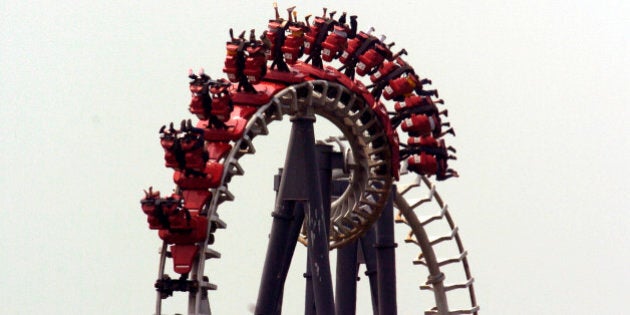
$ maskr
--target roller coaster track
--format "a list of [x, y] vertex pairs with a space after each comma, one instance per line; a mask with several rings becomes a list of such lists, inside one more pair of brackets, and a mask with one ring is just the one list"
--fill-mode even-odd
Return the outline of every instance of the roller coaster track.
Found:
[[[468, 252], [464, 248], [458, 229], [453, 220], [447, 205], [436, 191], [436, 186], [426, 176], [418, 175], [413, 183], [399, 189], [395, 195], [394, 203], [399, 212], [395, 220], [396, 223], [406, 224], [410, 229], [405, 242], [415, 244], [422, 250], [412, 263], [425, 266], [429, 273], [426, 283], [420, 286], [420, 290], [428, 290], [434, 293], [436, 304], [434, 308], [425, 312], [425, 314], [449, 314], [453, 315], [464, 314], [477, 314], [479, 310], [476, 300], [473, 284], [474, 280], [471, 274], [467, 257]], [[467, 290], [472, 307], [458, 310], [450, 310], [446, 293], [454, 290]], [[440, 268], [452, 264], [461, 264], [465, 275], [465, 282], [459, 283], [444, 284], [446, 277]], [[437, 258], [434, 247], [450, 243], [456, 247], [458, 256], [449, 258]], [[427, 197], [410, 205], [404, 197], [407, 193], [420, 189], [421, 183], [428, 187]], [[446, 235], [430, 238], [426, 231], [426, 227], [431, 224], [441, 224], [446, 224], [450, 233]], [[437, 203], [439, 211], [421, 219], [416, 214], [416, 209], [430, 202]]]
[[[331, 206], [329, 248], [335, 249], [354, 241], [368, 230], [379, 217], [399, 176], [399, 164], [403, 166], [401, 176], [409, 177], [408, 173], [420, 173], [411, 184], [398, 189], [394, 196], [394, 205], [399, 211], [396, 222], [407, 226], [410, 230], [404, 242], [418, 245], [421, 252], [412, 264], [426, 266], [428, 273], [427, 281], [420, 286], [420, 290], [432, 292], [436, 304], [424, 313], [445, 315], [478, 314], [478, 309], [467, 254], [448, 208], [427, 176], [434, 175], [439, 179], [448, 178], [445, 163], [430, 171], [409, 164], [436, 152], [433, 147], [424, 153], [425, 147], [404, 146], [400, 150], [395, 127], [403, 120], [402, 127], [415, 116], [401, 109], [403, 96], [397, 98], [396, 113], [388, 112], [381, 99], [381, 93], [392, 93], [394, 76], [388, 77], [384, 84], [367, 87], [350, 72], [343, 73], [332, 67], [297, 61], [283, 70], [267, 68], [259, 78], [245, 82], [240, 77], [239, 86], [225, 84], [231, 104], [228, 117], [223, 118], [224, 126], [218, 127], [210, 114], [195, 124], [183, 121], [180, 129], [161, 129], [167, 167], [175, 169], [174, 180], [177, 186], [173, 195], [166, 198], [149, 189], [142, 201], [143, 209], [148, 216], [151, 229], [156, 229], [163, 240], [158, 273], [155, 314], [162, 314], [163, 300], [178, 291], [189, 292], [188, 315], [211, 314], [208, 291], [218, 289], [206, 273], [205, 263], [209, 259], [219, 259], [222, 255], [210, 247], [214, 242], [216, 231], [228, 227], [219, 217], [218, 209], [223, 203], [235, 200], [228, 187], [235, 176], [245, 175], [239, 161], [243, 156], [255, 154], [254, 138], [270, 134], [268, 125], [287, 116], [295, 117], [317, 115], [332, 122], [344, 135], [336, 139], [342, 144], [349, 185], [347, 189]], [[465, 276], [462, 282], [448, 283], [444, 268], [460, 264]], [[447, 298], [448, 292], [468, 291], [468, 305], [454, 308]], [[436, 248], [451, 244], [457, 251], [456, 257], [439, 258]], [[433, 106], [432, 92], [423, 91], [421, 87], [413, 92], [405, 93], [404, 101], [417, 94]], [[440, 224], [447, 227], [448, 234], [430, 237], [426, 229]], [[435, 203], [439, 210], [425, 217], [417, 216], [418, 210]], [[165, 271], [168, 259], [173, 261], [174, 271], [182, 276], [172, 280]], [[439, 121], [431, 121], [432, 133], [438, 139], [445, 135], [434, 124]], [[412, 69], [403, 61], [390, 56], [387, 60]], [[414, 201], [421, 190], [428, 190], [425, 199]], [[399, 161], [400, 152], [406, 152], [410, 159]], [[204, 156], [202, 167], [192, 167], [199, 159]], [[307, 233], [303, 232], [299, 241], [308, 243]], [[383, 67], [376, 65], [372, 74]], [[196, 81], [201, 75], [190, 75]], [[418, 135], [410, 132], [410, 139]]]

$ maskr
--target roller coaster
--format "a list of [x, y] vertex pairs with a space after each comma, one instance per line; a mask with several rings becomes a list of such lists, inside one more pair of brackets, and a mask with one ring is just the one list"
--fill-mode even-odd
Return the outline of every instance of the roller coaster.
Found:
[[[276, 203], [254, 314], [281, 314], [285, 280], [298, 242], [307, 248], [307, 257], [305, 314], [355, 314], [358, 265], [365, 264], [369, 281], [373, 314], [397, 315], [396, 282], [411, 279], [396, 274], [394, 226], [409, 229], [404, 242], [417, 246], [420, 254], [411, 261], [427, 279], [418, 288], [433, 295], [433, 303], [423, 313], [427, 315], [479, 314], [467, 253], [449, 208], [437, 192], [434, 180], [440, 181], [459, 176], [447, 163], [454, 159], [455, 149], [445, 144], [445, 137], [456, 135], [445, 118], [448, 114], [436, 90], [424, 88], [432, 81], [423, 77], [402, 57], [408, 53], [403, 49], [394, 53], [385, 36], [375, 37], [373, 28], [359, 32], [357, 17], [323, 10], [323, 15], [299, 21], [294, 7], [288, 9], [285, 19], [275, 5], [275, 18], [269, 20], [268, 27], [258, 38], [253, 30], [235, 35], [230, 28], [223, 71], [228, 78], [214, 80], [202, 70], [189, 72], [191, 99], [188, 110], [197, 118], [163, 126], [159, 131], [166, 167], [174, 170], [173, 180], [176, 186], [172, 194], [164, 195], [152, 188], [146, 190], [140, 204], [151, 229], [157, 231], [162, 244], [155, 288], [157, 292], [154, 314], [162, 314], [162, 304], [173, 294], [188, 294], [188, 315], [211, 314], [211, 291], [218, 289], [205, 265], [208, 259], [220, 259], [221, 254], [211, 248], [218, 231], [227, 227], [218, 212], [221, 205], [236, 199], [229, 189], [233, 179], [244, 174], [239, 159], [256, 153], [254, 138], [269, 134], [268, 125], [289, 116], [292, 127], [284, 166], [276, 178]], [[317, 117], [329, 120], [342, 134], [315, 141], [314, 130]], [[329, 250], [337, 250], [336, 277], [333, 285]], [[464, 292], [467, 301], [455, 303], [449, 297], [454, 292]], [[453, 265], [463, 276], [450, 283]], [[436, 236], [428, 235], [438, 225], [446, 232]], [[174, 276], [167, 275], [167, 265], [172, 265]], [[441, 253], [453, 253], [445, 258]]]

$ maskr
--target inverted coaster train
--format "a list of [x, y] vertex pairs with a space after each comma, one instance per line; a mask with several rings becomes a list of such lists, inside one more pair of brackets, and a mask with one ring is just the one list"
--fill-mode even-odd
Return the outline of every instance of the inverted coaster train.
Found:
[[[275, 19], [270, 20], [266, 31], [258, 39], [252, 29], [247, 40], [244, 32], [235, 37], [231, 29], [224, 66], [227, 79], [214, 80], [202, 71], [189, 73], [192, 98], [189, 109], [200, 121], [184, 120], [177, 130], [173, 123], [160, 129], [160, 143], [164, 149], [165, 166], [174, 169], [175, 191], [168, 197], [149, 187], [141, 203], [151, 229], [157, 230], [162, 244], [157, 282], [156, 314], [161, 314], [163, 300], [177, 292], [189, 292], [188, 315], [211, 314], [208, 291], [217, 289], [205, 273], [205, 260], [221, 256], [208, 246], [213, 244], [216, 230], [226, 228], [217, 211], [221, 204], [235, 198], [227, 188], [233, 177], [245, 174], [238, 161], [241, 157], [255, 153], [253, 138], [268, 134], [268, 124], [290, 115], [293, 127], [285, 166], [279, 182], [276, 209], [255, 314], [280, 314], [284, 283], [297, 240], [308, 247], [306, 314], [355, 314], [356, 295], [338, 292], [356, 292], [357, 263], [364, 262], [370, 274], [374, 314], [396, 314], [395, 284], [394, 259], [393, 221], [411, 227], [405, 242], [417, 244], [422, 251], [413, 263], [427, 266], [428, 280], [419, 288], [433, 292], [435, 303], [425, 314], [477, 314], [478, 310], [465, 249], [447, 206], [436, 192], [430, 176], [440, 181], [459, 175], [447, 165], [455, 150], [445, 145], [444, 136], [455, 132], [442, 119], [448, 112], [439, 108], [438, 91], [423, 88], [432, 81], [420, 77], [402, 57], [407, 51], [392, 52], [390, 44], [368, 32], [357, 31], [357, 18], [343, 13], [335, 20], [336, 12], [325, 13], [311, 21], [299, 21], [293, 8], [288, 9], [288, 19], [282, 18], [275, 6]], [[343, 134], [326, 140], [338, 144], [338, 153], [316, 144], [313, 134], [315, 115], [330, 120]], [[445, 284], [445, 266], [458, 264], [463, 267], [464, 279], [459, 283]], [[455, 309], [447, 298], [447, 291], [467, 291], [469, 305]], [[334, 298], [328, 258], [328, 249], [338, 249], [336, 292]], [[436, 247], [451, 244], [457, 253], [454, 258], [438, 259]], [[438, 224], [447, 225], [448, 235], [430, 238], [426, 227]], [[430, 203], [437, 204], [438, 212], [419, 219], [416, 211]], [[416, 177], [405, 187], [395, 186], [403, 174]], [[179, 278], [172, 278], [164, 272], [169, 258]], [[404, 196], [424, 188], [428, 191], [423, 199]], [[341, 279], [340, 268], [351, 268], [350, 280]], [[399, 211], [394, 216], [392, 206]]]

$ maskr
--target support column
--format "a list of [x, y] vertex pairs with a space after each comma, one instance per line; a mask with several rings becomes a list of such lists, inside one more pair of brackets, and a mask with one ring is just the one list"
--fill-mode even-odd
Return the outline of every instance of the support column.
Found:
[[304, 217], [304, 213], [295, 207], [295, 202], [291, 201], [284, 201], [276, 206], [276, 210], [272, 213], [273, 219], [272, 227], [260, 286], [255, 311], [255, 315], [275, 315], [280, 308], [282, 294], [284, 285], [297, 240], [298, 233]]
[[397, 246], [394, 239], [393, 200], [393, 195], [396, 190], [396, 186], [393, 186], [387, 203], [379, 219], [376, 224], [376, 245], [375, 243], [378, 271], [377, 277], [378, 281], [378, 304], [379, 314], [396, 315], [397, 311], [396, 291], [395, 250]]
[[310, 253], [307, 252], [306, 266], [306, 270], [303, 275], [305, 279], [305, 310], [304, 315], [317, 315], [316, 307], [315, 305], [313, 288], [311, 268], [311, 264]]
[[[282, 267], [281, 274], [284, 275], [285, 281], [288, 273], [297, 242], [291, 241], [298, 238], [301, 231], [302, 225], [304, 218], [304, 209], [301, 203], [295, 203], [291, 202], [290, 208], [292, 206], [294, 215], [289, 230], [289, 238], [286, 243], [285, 253], [284, 259], [281, 263]], [[284, 281], [282, 283], [275, 308], [275, 315], [279, 315], [282, 313], [282, 309], [284, 289]], [[283, 169], [279, 169], [278, 175], [274, 176], [274, 189], [276, 192], [276, 199], [278, 195]]]
[[307, 269], [305, 275], [306, 280], [305, 301], [305, 314], [319, 315], [334, 314], [334, 301], [329, 258], [328, 236], [330, 224], [331, 181], [332, 173], [331, 161], [332, 147], [327, 145], [317, 145], [317, 152], [312, 155], [316, 158], [318, 173], [312, 187], [320, 188], [311, 190], [309, 207], [306, 211], [308, 247], [307, 251]]
[[[336, 282], [335, 283], [335, 305], [336, 315], [356, 315], [357, 286], [357, 278], [359, 266], [358, 261], [358, 242], [354, 241], [340, 248], [337, 249]], [[334, 197], [338, 197], [343, 194], [348, 185], [348, 181], [334, 181], [332, 193]]]
[[360, 249], [360, 255], [363, 255], [362, 259], [366, 266], [366, 270], [365, 274], [368, 278], [370, 287], [373, 314], [378, 315], [387, 315], [378, 313], [378, 282], [377, 275], [378, 271], [377, 267], [376, 254], [374, 246], [376, 240], [375, 229], [372, 227], [366, 231], [366, 233], [359, 239]]
[[[285, 280], [288, 274], [295, 249], [297, 242], [293, 241], [297, 239], [300, 233], [302, 228], [302, 224], [304, 220], [305, 213], [302, 203], [297, 203], [293, 206], [294, 212], [293, 221], [289, 230], [289, 236], [291, 241], [287, 241], [287, 248], [285, 249], [286, 253], [284, 259], [282, 263], [282, 274]], [[282, 306], [284, 290], [284, 282], [283, 280], [278, 297], [278, 301], [276, 304], [276, 309], [275, 314], [280, 315], [282, 311]]]
[[312, 278], [313, 300], [319, 314], [334, 314], [334, 303], [329, 258], [327, 229], [329, 221], [323, 207], [316, 155], [313, 125], [314, 117], [310, 116], [304, 117], [300, 116], [292, 119], [292, 128], [286, 158], [276, 202], [276, 208], [273, 214], [274, 218], [255, 311], [255, 315], [271, 315], [280, 314], [283, 289], [303, 217], [307, 219], [307, 230], [309, 242], [308, 253], [310, 257]]
[[357, 252], [357, 242], [352, 242], [342, 247], [337, 249], [336, 284], [335, 297], [336, 301], [335, 305], [336, 315], [356, 315], [357, 284], [357, 275], [358, 271]]

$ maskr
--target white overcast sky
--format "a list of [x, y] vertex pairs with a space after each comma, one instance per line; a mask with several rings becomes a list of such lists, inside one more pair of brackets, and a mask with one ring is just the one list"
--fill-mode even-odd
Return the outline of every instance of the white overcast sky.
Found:
[[[452, 164], [463, 176], [438, 185], [458, 224], [469, 255], [482, 314], [624, 314], [628, 308], [630, 248], [628, 198], [629, 70], [630, 8], [627, 1], [486, 1], [475, 1], [337, 1], [328, 4], [329, 8], [358, 15], [361, 30], [372, 27], [409, 51], [408, 60], [441, 91], [458, 136], [447, 140], [458, 149], [458, 160]], [[2, 195], [0, 210], [0, 309], [3, 314], [153, 314], [153, 283], [157, 274], [159, 238], [148, 228], [138, 203], [144, 189], [151, 185], [165, 192], [172, 190], [171, 171], [164, 168], [157, 130], [164, 123], [189, 118], [186, 69], [203, 67], [214, 77], [220, 77], [228, 28], [263, 30], [272, 14], [271, 1], [205, 1], [178, 5], [172, 1], [3, 1], [0, 6], [0, 188]], [[209, 263], [210, 276], [220, 289], [210, 293], [215, 314], [243, 314], [255, 299], [273, 207], [272, 175], [283, 163], [289, 123], [272, 125], [272, 135], [256, 141], [258, 153], [243, 160], [246, 175], [231, 182], [238, 201], [219, 210], [229, 229], [217, 233], [216, 247], [224, 257]], [[401, 270], [400, 282], [406, 282], [408, 288], [399, 293], [399, 314], [420, 314], [430, 303], [416, 289], [427, 276], [420, 266]], [[286, 298], [288, 315], [299, 311], [303, 292], [303, 260], [294, 262]], [[314, 1], [280, 2], [281, 7], [297, 4], [299, 15], [321, 13], [321, 3]], [[183, 299], [168, 300], [170, 314], [185, 310]], [[409, 265], [414, 253], [402, 251], [396, 259]], [[335, 131], [319, 128], [317, 134], [332, 135]]]

